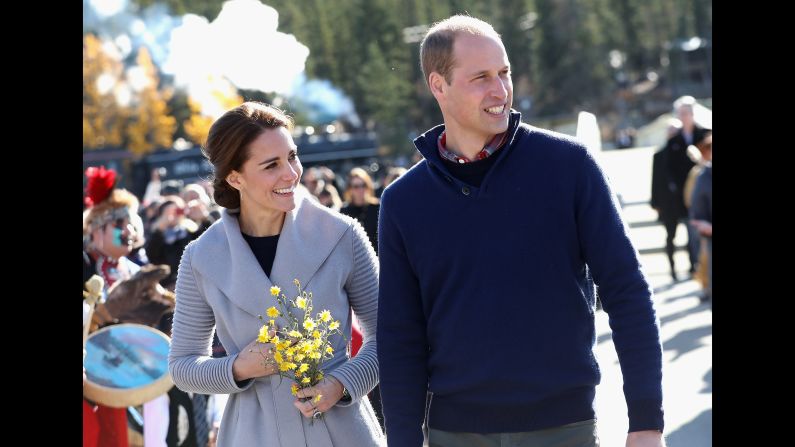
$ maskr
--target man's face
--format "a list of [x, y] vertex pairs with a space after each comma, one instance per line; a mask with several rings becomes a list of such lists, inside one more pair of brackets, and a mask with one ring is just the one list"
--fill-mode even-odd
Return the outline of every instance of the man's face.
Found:
[[460, 34], [455, 39], [453, 48], [454, 62], [450, 85], [440, 76], [430, 82], [437, 84], [438, 90], [432, 84], [432, 90], [439, 103], [445, 118], [445, 123], [449, 133], [458, 134], [458, 138], [474, 139], [485, 145], [492, 136], [507, 131], [509, 120], [509, 114], [512, 103], [512, 83], [508, 58], [502, 43], [497, 37]]
[[682, 122], [684, 128], [691, 128], [694, 124], [694, 113], [692, 107], [688, 105], [684, 105], [679, 107], [678, 112], [678, 119]]

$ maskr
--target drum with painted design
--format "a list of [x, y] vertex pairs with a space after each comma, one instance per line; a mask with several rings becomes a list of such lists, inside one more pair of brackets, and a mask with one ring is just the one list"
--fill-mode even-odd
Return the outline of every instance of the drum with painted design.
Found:
[[160, 331], [145, 325], [125, 323], [105, 327], [89, 335], [86, 344], [86, 356], [84, 364], [87, 378], [84, 388], [84, 396], [88, 399], [110, 407], [120, 408], [140, 405], [167, 392], [173, 385], [168, 369], [168, 355], [170, 338]]

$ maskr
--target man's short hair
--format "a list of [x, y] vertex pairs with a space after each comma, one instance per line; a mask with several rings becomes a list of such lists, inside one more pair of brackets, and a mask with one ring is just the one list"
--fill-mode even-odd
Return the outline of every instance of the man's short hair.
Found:
[[452, 82], [452, 71], [455, 65], [453, 50], [454, 41], [457, 35], [463, 33], [479, 36], [491, 36], [501, 40], [500, 36], [489, 23], [467, 15], [455, 15], [433, 24], [423, 39], [420, 46], [420, 54], [421, 66], [426, 83], [428, 83], [430, 74], [435, 71], [443, 76], [448, 85]]
[[688, 107], [692, 112], [696, 103], [695, 97], [687, 95], [686, 96], [682, 96], [675, 100], [673, 107], [674, 111], [678, 111], [682, 107]]

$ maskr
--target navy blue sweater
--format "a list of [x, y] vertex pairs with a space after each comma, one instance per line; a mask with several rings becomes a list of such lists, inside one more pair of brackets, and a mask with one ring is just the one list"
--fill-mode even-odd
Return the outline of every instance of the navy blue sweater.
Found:
[[641, 270], [637, 252], [631, 244], [605, 176], [585, 147], [568, 136], [524, 125], [518, 112], [511, 112], [510, 141], [494, 155], [497, 159], [478, 188], [453, 177], [438, 155], [436, 140], [444, 126], [437, 126], [414, 141], [425, 158], [383, 192], [379, 222], [380, 270], [378, 348], [381, 393], [389, 446], [421, 446], [427, 391], [431, 392], [428, 426], [440, 430], [485, 433], [531, 431], [594, 418], [593, 401], [600, 374], [592, 349], [595, 343], [595, 281], [605, 311], [609, 314], [613, 337], [623, 372], [630, 430], [663, 429], [661, 378], [662, 353], [651, 289]]

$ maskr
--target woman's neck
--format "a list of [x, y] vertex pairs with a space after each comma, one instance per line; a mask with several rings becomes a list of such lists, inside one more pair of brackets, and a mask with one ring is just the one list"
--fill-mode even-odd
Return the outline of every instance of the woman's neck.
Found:
[[247, 235], [255, 237], [274, 236], [280, 234], [284, 221], [286, 213], [282, 211], [269, 210], [267, 211], [255, 212], [241, 208], [239, 220], [241, 232]]

